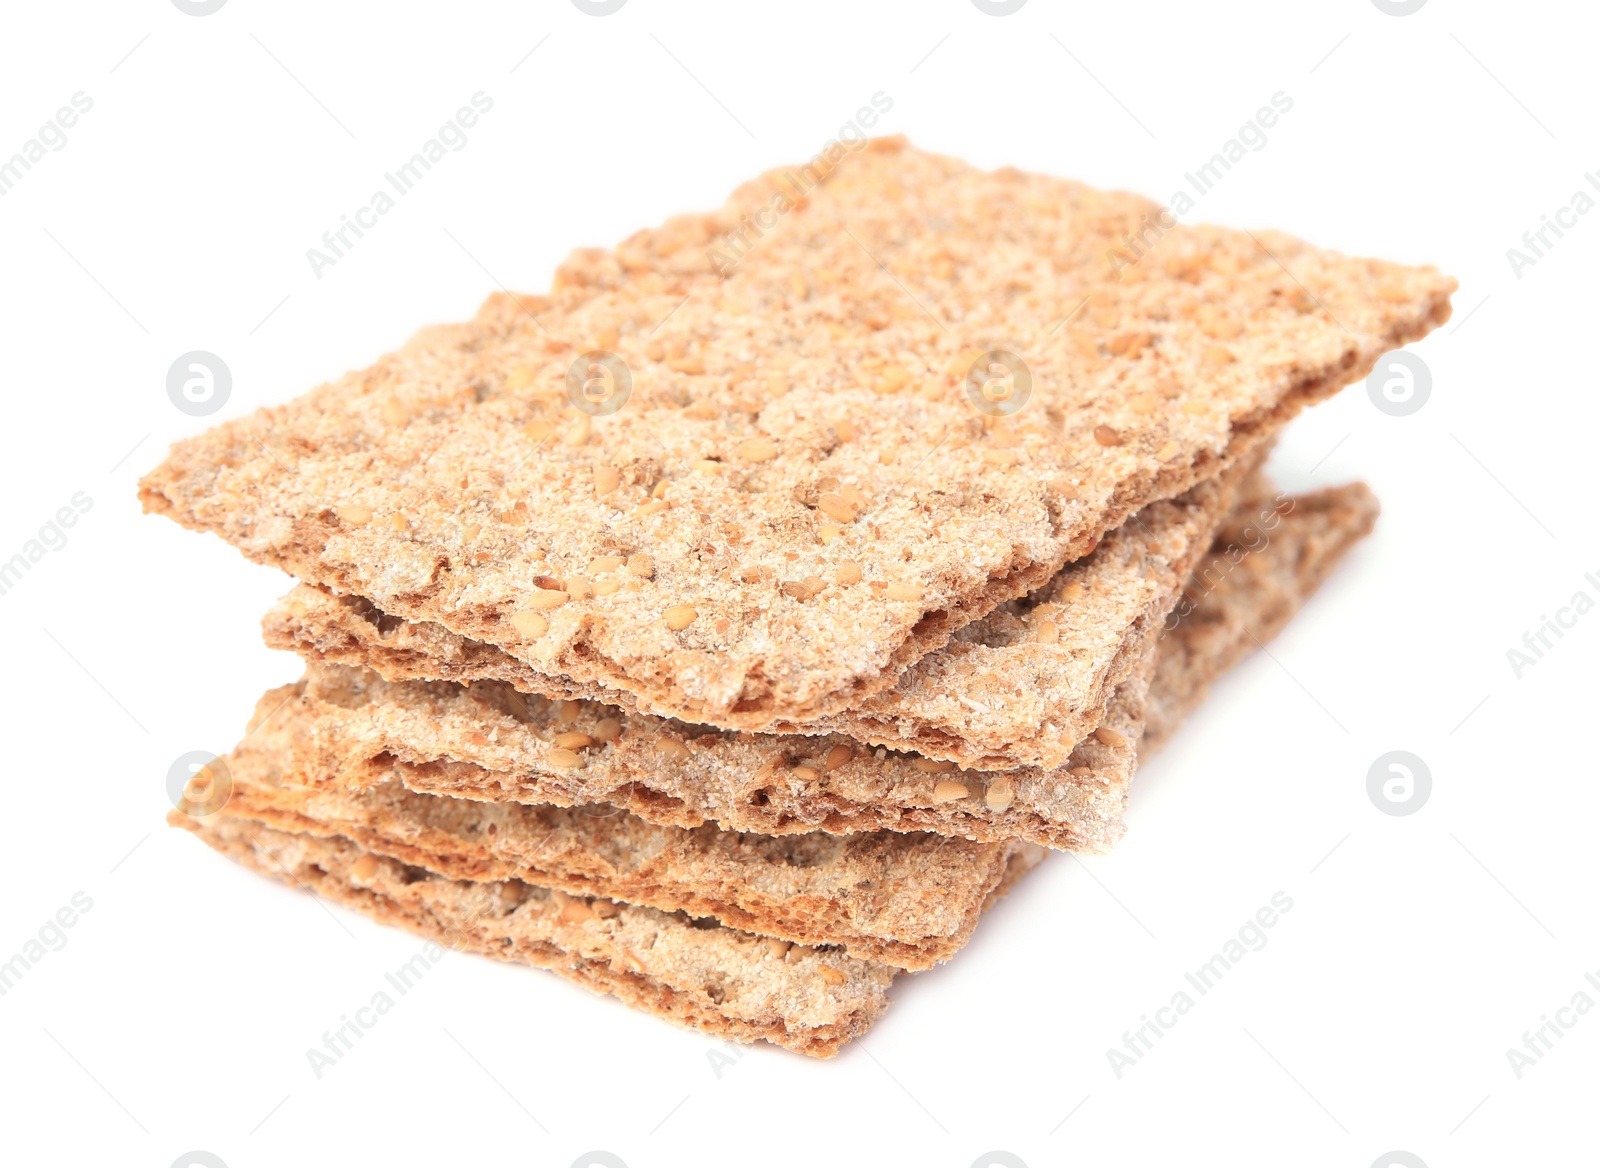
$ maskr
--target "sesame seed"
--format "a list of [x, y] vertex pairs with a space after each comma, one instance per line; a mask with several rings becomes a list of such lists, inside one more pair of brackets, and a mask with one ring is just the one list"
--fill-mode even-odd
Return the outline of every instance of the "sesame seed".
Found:
[[652, 557], [643, 553], [636, 553], [628, 557], [627, 564], [627, 570], [630, 575], [643, 578], [650, 578], [654, 576], [655, 570]]
[[1039, 644], [1053, 645], [1059, 643], [1059, 626], [1052, 620], [1043, 620], [1036, 623], [1033, 630], [1032, 641]]
[[653, 745], [657, 754], [669, 761], [680, 762], [690, 758], [691, 750], [683, 743], [675, 739], [663, 736], [657, 739]]
[[552, 422], [540, 420], [532, 422], [522, 428], [522, 432], [525, 437], [535, 443], [543, 442], [555, 433], [556, 427]]
[[791, 773], [795, 778], [808, 782], [815, 781], [819, 776], [817, 770], [811, 767], [802, 765], [792, 768]]
[[337, 514], [340, 520], [352, 526], [363, 526], [372, 519], [372, 511], [364, 506], [353, 504], [338, 507]]
[[862, 578], [862, 573], [859, 565], [852, 561], [843, 561], [835, 571], [835, 582], [841, 586], [853, 585], [860, 582]]
[[563, 769], [571, 769], [582, 765], [582, 758], [572, 749], [557, 747], [549, 751], [546, 756], [546, 760], [549, 765]]
[[968, 787], [961, 783], [950, 780], [942, 780], [935, 785], [932, 796], [935, 803], [946, 803], [965, 798], [970, 794]]
[[918, 757], [913, 760], [913, 768], [924, 773], [946, 773], [956, 769], [956, 764], [948, 760], [935, 760], [922, 757]]
[[565, 445], [573, 447], [581, 446], [587, 443], [591, 435], [592, 429], [592, 420], [588, 414], [579, 414], [569, 425], [563, 435], [562, 441]]
[[607, 466], [596, 466], [593, 471], [594, 488], [597, 497], [602, 497], [611, 493], [620, 485], [620, 473], [615, 467]]
[[599, 720], [593, 727], [593, 737], [602, 742], [611, 742], [619, 737], [622, 729], [621, 722], [615, 717], [606, 717]]
[[1103, 446], [1118, 446], [1123, 444], [1124, 440], [1118, 431], [1108, 425], [1101, 424], [1095, 427], [1094, 436], [1097, 443]]
[[831, 966], [823, 964], [819, 968], [819, 973], [823, 981], [834, 987], [844, 985], [848, 979], [846, 975]]
[[595, 914], [584, 901], [574, 899], [569, 901], [562, 907], [558, 919], [562, 924], [580, 924], [596, 919]]
[[1127, 745], [1128, 739], [1122, 734], [1107, 726], [1101, 726], [1094, 731], [1094, 737], [1102, 744], [1112, 748], [1121, 748]]
[[537, 612], [525, 609], [514, 612], [511, 617], [512, 625], [518, 634], [531, 639], [541, 636], [548, 631], [549, 625], [548, 621], [544, 616]]
[[592, 560], [587, 570], [592, 574], [603, 574], [614, 571], [623, 566], [625, 562], [624, 558], [619, 556], [603, 556]]
[[836, 744], [827, 753], [824, 760], [824, 764], [827, 769], [834, 769], [849, 761], [853, 755], [853, 750], [850, 746], [843, 744]]
[[897, 601], [920, 601], [922, 597], [922, 589], [917, 585], [912, 583], [892, 582], [887, 585], [887, 595], [889, 599]]
[[527, 599], [527, 604], [529, 608], [537, 610], [548, 610], [561, 606], [569, 599], [568, 592], [561, 590], [553, 590], [541, 589], [532, 593]]
[[572, 731], [558, 733], [555, 737], [555, 741], [558, 746], [570, 750], [578, 750], [592, 745], [594, 740], [588, 734]]
[[991, 811], [997, 813], [1006, 811], [1012, 804], [1014, 797], [1013, 786], [1008, 778], [1000, 778], [989, 784], [984, 796], [985, 806]]
[[829, 493], [821, 496], [818, 502], [818, 508], [830, 517], [841, 522], [849, 522], [855, 520], [857, 507], [846, 500], [841, 494]]
[[674, 631], [681, 631], [693, 623], [699, 614], [693, 606], [687, 605], [678, 605], [667, 608], [663, 613], [663, 618], [668, 628]]
[[771, 460], [778, 454], [778, 448], [776, 444], [766, 438], [751, 438], [740, 443], [737, 449], [738, 457], [745, 462], [759, 463]]

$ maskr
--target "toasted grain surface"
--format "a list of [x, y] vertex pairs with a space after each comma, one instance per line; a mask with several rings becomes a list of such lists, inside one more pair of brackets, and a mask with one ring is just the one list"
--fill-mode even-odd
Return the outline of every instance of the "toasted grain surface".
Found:
[[[1064, 766], [993, 772], [933, 764], [913, 756], [866, 748], [843, 735], [808, 737], [723, 731], [683, 724], [582, 701], [554, 701], [520, 694], [501, 683], [391, 683], [369, 671], [323, 665], [309, 667], [301, 700], [309, 707], [312, 731], [299, 743], [305, 772], [368, 786], [397, 777], [413, 791], [479, 800], [573, 806], [610, 802], [652, 822], [691, 828], [710, 822], [728, 830], [777, 835], [805, 832], [923, 831], [987, 842], [1022, 839], [1049, 847], [1098, 852], [1108, 851], [1124, 831], [1121, 817], [1144, 717], [1146, 675], [1135, 674], [1121, 685], [1102, 722], [1128, 741], [1112, 746], [1090, 734], [1077, 743]], [[1292, 513], [1275, 524], [1281, 533], [1260, 558], [1265, 563], [1293, 549], [1297, 521]], [[560, 733], [582, 733], [594, 741], [572, 758], [554, 757]], [[939, 797], [941, 782], [958, 782], [967, 792], [959, 798]], [[1257, 505], [1255, 519], [1276, 514], [1269, 500]]]
[[295, 768], [293, 743], [311, 732], [312, 716], [293, 685], [263, 695], [245, 738], [225, 759], [233, 786], [228, 813], [288, 832], [343, 836], [366, 850], [458, 880], [521, 880], [578, 895], [593, 895], [717, 920], [734, 927], [807, 945], [836, 945], [862, 959], [917, 970], [945, 960], [966, 943], [986, 899], [1009, 870], [1024, 871], [1044, 855], [1041, 849], [1018, 843], [982, 844], [945, 837], [901, 833], [812, 834], [777, 837], [655, 824], [606, 803], [568, 808], [443, 798], [410, 792], [393, 778], [362, 789], [341, 784], [339, 775], [306, 776]]
[[[250, 556], [338, 592], [369, 597], [384, 611], [497, 645], [544, 673], [626, 690], [650, 711], [747, 730], [806, 721], [858, 705], [970, 620], [1037, 586], [1148, 501], [1177, 495], [1256, 445], [1298, 408], [1365, 374], [1380, 353], [1420, 336], [1447, 317], [1453, 282], [1432, 270], [1338, 256], [1278, 234], [1178, 226], [1120, 279], [1107, 255], [1158, 208], [1145, 199], [1009, 170], [988, 173], [889, 141], [850, 156], [766, 233], [724, 280], [707, 257], [708, 246], [785, 190], [777, 172], [741, 187], [719, 213], [679, 217], [608, 252], [575, 252], [548, 297], [492, 296], [471, 322], [429, 329], [371, 367], [180, 444], [140, 485], [145, 508], [225, 537]], [[972, 409], [960, 380], [978, 351], [1016, 351], [1032, 369], [1032, 400], [1015, 418], [994, 423]], [[591, 421], [566, 409], [566, 373], [580, 354], [601, 347], [619, 354], [632, 371], [633, 395], [620, 412]], [[604, 557], [636, 557], [650, 572], [598, 572], [590, 566]], [[751, 439], [773, 446], [770, 458], [747, 455]]]
[[[735, 1041], [767, 1040], [822, 1058], [865, 1031], [887, 1006], [887, 988], [897, 970], [826, 948], [781, 945], [726, 926], [707, 928], [681, 913], [662, 912], [591, 896], [576, 897], [516, 879], [453, 879], [394, 858], [392, 839], [384, 852], [370, 852], [336, 832], [343, 820], [326, 823], [243, 799], [202, 820], [175, 810], [168, 818], [221, 851], [262, 872], [456, 948], [543, 966], [596, 992], [612, 993], [635, 1008]], [[1218, 671], [1273, 631], [1320, 581], [1351, 542], [1370, 528], [1375, 507], [1360, 485], [1295, 500], [1272, 539], [1255, 554], [1266, 567], [1228, 575], [1194, 597], [1194, 606], [1163, 642], [1147, 707], [1155, 713], [1151, 728], [1166, 736]], [[244, 788], [274, 786], [281, 753], [265, 748], [240, 760]], [[409, 848], [451, 820], [424, 814], [408, 829], [389, 824]], [[1018, 853], [984, 903], [989, 905], [1027, 869], [1028, 854]], [[1213, 549], [1224, 557], [1231, 542], [1258, 543], [1239, 525]], [[925, 851], [926, 837], [887, 835], [893, 845]], [[270, 709], [264, 701], [253, 724], [259, 726]], [[1270, 623], [1253, 623], [1253, 611]]]
[[209, 845], [256, 870], [453, 948], [547, 968], [597, 993], [610, 993], [634, 1008], [734, 1041], [767, 1040], [811, 1056], [827, 1057], [864, 1030], [888, 1007], [887, 989], [897, 970], [829, 951], [796, 946], [779, 956], [764, 938], [721, 926], [702, 927], [688, 917], [594, 898], [576, 898], [516, 880], [486, 882], [456, 881], [367, 852], [343, 838], [284, 832], [223, 813], [196, 820], [174, 810], [169, 821], [193, 832]]
[[[1230, 506], [1239, 478], [1257, 468], [1264, 448], [1177, 498], [1150, 504], [1103, 539], [1093, 554], [1069, 565], [1040, 588], [963, 627], [949, 644], [928, 654], [902, 673], [896, 685], [866, 698], [858, 707], [801, 726], [779, 723], [774, 732], [835, 733], [865, 743], [986, 770], [1062, 766], [1080, 740], [1101, 721], [1114, 690], [1141, 661], [1182, 586]], [[542, 674], [495, 646], [460, 637], [437, 623], [406, 621], [378, 610], [370, 601], [298, 584], [262, 620], [267, 644], [296, 651], [310, 661], [367, 667], [389, 681], [496, 681], [523, 692], [555, 698], [582, 698], [639, 710], [629, 693]]]

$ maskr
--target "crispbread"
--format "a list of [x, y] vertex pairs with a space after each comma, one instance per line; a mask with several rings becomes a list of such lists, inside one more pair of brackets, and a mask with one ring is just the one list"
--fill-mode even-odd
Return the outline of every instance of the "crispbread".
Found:
[[[1032, 767], [1003, 772], [964, 771], [909, 755], [868, 750], [844, 736], [771, 735], [698, 727], [585, 702], [555, 703], [493, 683], [388, 682], [373, 673], [340, 666], [309, 665], [299, 700], [311, 708], [311, 734], [297, 746], [299, 769], [333, 784], [371, 786], [396, 776], [411, 790], [470, 799], [577, 806], [605, 801], [656, 823], [686, 827], [712, 822], [727, 830], [777, 835], [817, 831], [844, 833], [878, 830], [933, 833], [989, 842], [1023, 839], [1049, 847], [1104, 852], [1121, 836], [1123, 796], [1133, 770], [1138, 711], [1120, 700], [1136, 678], [1123, 682], [1102, 720], [1120, 736], [1111, 746], [1092, 735], [1077, 744], [1067, 766], [1048, 771]], [[556, 734], [585, 734], [595, 745], [562, 755]], [[608, 721], [622, 727], [612, 740]]]
[[1160, 644], [1155, 673], [1145, 711], [1144, 734], [1138, 751], [1145, 758], [1165, 743], [1185, 717], [1204, 699], [1211, 681], [1277, 634], [1354, 543], [1370, 533], [1379, 511], [1377, 500], [1363, 483], [1354, 483], [1294, 498], [1280, 525], [1232, 521], [1220, 532], [1211, 557], [1196, 570]]
[[[301, 768], [329, 783], [371, 785], [396, 776], [410, 790], [470, 799], [567, 805], [610, 802], [653, 822], [691, 828], [710, 821], [725, 829], [774, 835], [800, 832], [925, 831], [988, 842], [1022, 839], [1049, 847], [1092, 852], [1108, 851], [1124, 832], [1121, 815], [1143, 721], [1145, 677], [1133, 676], [1120, 687], [1097, 732], [1077, 742], [1065, 766], [996, 772], [967, 770], [885, 750], [868, 751], [844, 735], [809, 737], [719, 731], [578, 701], [556, 702], [520, 694], [502, 683], [389, 682], [368, 671], [312, 664], [299, 700], [311, 707], [312, 731], [301, 741]], [[594, 741], [574, 751], [558, 744], [558, 734], [582, 734]], [[1275, 516], [1274, 503], [1262, 503], [1255, 521]]]
[[596, 992], [613, 994], [631, 1007], [735, 1041], [767, 1040], [811, 1056], [826, 1057], [867, 1029], [888, 1006], [886, 990], [898, 970], [825, 950], [793, 945], [688, 917], [594, 898], [576, 898], [516, 880], [488, 882], [457, 881], [371, 854], [345, 839], [282, 832], [222, 813], [198, 821], [174, 810], [168, 820], [253, 869], [361, 911], [381, 923], [398, 925], [450, 947], [547, 968]]
[[[369, 369], [181, 444], [140, 485], [145, 508], [226, 537], [248, 555], [340, 593], [369, 596], [386, 612], [498, 645], [544, 672], [633, 692], [645, 710], [750, 730], [807, 721], [856, 706], [969, 621], [1039, 585], [1149, 500], [1177, 495], [1240, 457], [1303, 406], [1364, 375], [1379, 355], [1446, 320], [1454, 282], [1432, 270], [1336, 256], [1282, 235], [1175, 225], [1131, 268], [1110, 259], [1161, 210], [1149, 200], [1010, 170], [988, 173], [886, 140], [847, 158], [800, 197], [776, 171], [740, 188], [719, 213], [678, 217], [607, 252], [575, 252], [547, 297], [492, 296], [470, 323], [429, 329]], [[1017, 416], [998, 420], [973, 408], [967, 371], [991, 349], [1018, 353], [1031, 371], [1031, 399]], [[581, 383], [599, 348], [618, 354], [631, 370], [632, 399], [609, 417], [563, 414], [573, 369]], [[707, 258], [734, 231], [746, 232], [736, 267]], [[636, 557], [634, 571], [592, 567], [603, 557]], [[752, 241], [749, 215], [773, 227]]]
[[[670, 913], [588, 896], [573, 897], [518, 880], [454, 880], [364, 849], [311, 820], [276, 816], [268, 827], [232, 803], [220, 813], [199, 819], [174, 810], [168, 820], [260, 872], [352, 906], [385, 923], [397, 924], [453, 947], [544, 966], [597, 992], [609, 992], [638, 1009], [739, 1042], [763, 1038], [810, 1055], [824, 1058], [867, 1029], [888, 1005], [887, 989], [897, 969], [820, 948], [798, 946]], [[1182, 666], [1156, 672], [1158, 689], [1148, 704], [1163, 710], [1167, 732], [1191, 705], [1182, 689], [1203, 690], [1218, 669], [1272, 630], [1248, 623], [1251, 603], [1268, 602], [1276, 622], [1318, 584], [1355, 536], [1370, 526], [1372, 512], [1359, 485], [1298, 500], [1278, 536], [1258, 553], [1269, 569], [1223, 575], [1161, 644]], [[1027, 855], [1020, 852], [983, 903], [992, 904], [1025, 870]], [[1226, 609], [1231, 620], [1212, 619]], [[897, 836], [907, 845], [919, 837]]]
[[893, 833], [813, 834], [778, 837], [657, 825], [608, 804], [572, 808], [459, 800], [409, 792], [392, 778], [361, 790], [308, 781], [292, 764], [293, 742], [309, 732], [310, 715], [291, 685], [264, 694], [243, 740], [224, 760], [231, 783], [228, 814], [301, 835], [342, 836], [366, 850], [455, 879], [482, 880], [518, 879], [575, 895], [593, 895], [721, 921], [731, 926], [808, 945], [839, 945], [855, 957], [908, 969], [923, 969], [946, 959], [966, 943], [989, 894], [1010, 870], [1023, 871], [1044, 855], [1042, 848], [1020, 843], [981, 844], [947, 837]]
[[[779, 723], [774, 732], [835, 733], [865, 743], [986, 770], [1064, 766], [1076, 743], [1099, 724], [1114, 690], [1143, 658], [1184, 582], [1230, 508], [1239, 478], [1257, 469], [1264, 449], [1179, 497], [1150, 504], [1101, 541], [1094, 553], [1068, 566], [1038, 590], [963, 627], [949, 644], [928, 654], [903, 673], [895, 686], [867, 698], [860, 707], [802, 727]], [[388, 680], [500, 681], [517, 690], [548, 697], [599, 701], [638, 711], [630, 693], [541, 674], [495, 646], [462, 638], [433, 622], [406, 622], [376, 609], [370, 601], [299, 585], [262, 620], [268, 645], [294, 650], [310, 661], [368, 667]]]

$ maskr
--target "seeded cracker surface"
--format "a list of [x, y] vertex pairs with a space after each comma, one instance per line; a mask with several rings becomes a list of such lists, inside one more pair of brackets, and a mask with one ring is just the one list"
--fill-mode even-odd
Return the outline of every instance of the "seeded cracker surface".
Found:
[[[279, 814], [256, 816], [243, 800], [201, 820], [175, 810], [168, 819], [257, 870], [457, 948], [544, 966], [597, 992], [608, 992], [647, 1012], [739, 1042], [763, 1038], [817, 1057], [829, 1057], [888, 1008], [886, 991], [896, 969], [724, 927], [692, 926], [682, 913], [663, 913], [590, 896], [574, 897], [518, 880], [454, 880], [363, 848], [324, 825]], [[1315, 588], [1349, 544], [1370, 526], [1373, 510], [1364, 487], [1354, 486], [1298, 500], [1273, 542], [1256, 554], [1270, 566], [1247, 577], [1226, 576], [1162, 642], [1163, 660], [1182, 660], [1182, 668], [1159, 669], [1151, 705], [1168, 711], [1167, 733], [1190, 704], [1188, 693], [1161, 691], [1161, 684], [1204, 688], [1224, 661], [1235, 660], [1274, 630], [1248, 621], [1251, 604], [1269, 604], [1277, 623]], [[238, 761], [247, 786], [277, 782], [268, 751]], [[984, 903], [993, 903], [1026, 868], [1014, 863]], [[927, 847], [914, 836], [891, 836], [903, 848]]]
[[343, 836], [366, 850], [459, 880], [524, 880], [575, 895], [603, 897], [717, 920], [749, 931], [811, 945], [842, 945], [853, 956], [911, 970], [945, 960], [968, 940], [987, 896], [1010, 870], [1023, 871], [1043, 856], [1043, 849], [1020, 843], [992, 844], [895, 833], [813, 834], [778, 837], [657, 825], [606, 804], [563, 809], [549, 805], [493, 804], [412, 793], [391, 778], [363, 791], [297, 773], [292, 744], [310, 731], [311, 716], [292, 685], [269, 691], [258, 704], [248, 735], [225, 760], [232, 783], [228, 814], [289, 832]]
[[712, 821], [724, 829], [776, 835], [800, 832], [923, 831], [989, 842], [1021, 839], [1055, 848], [1107, 852], [1123, 834], [1121, 814], [1136, 762], [1148, 672], [1125, 680], [1096, 731], [1079, 740], [1065, 764], [1052, 770], [960, 771], [951, 764], [866, 749], [844, 736], [806, 737], [716, 731], [578, 701], [553, 702], [521, 695], [500, 684], [390, 683], [367, 671], [312, 665], [299, 698], [312, 714], [311, 731], [297, 742], [302, 770], [327, 782], [369, 786], [394, 776], [415, 791], [496, 802], [572, 805], [607, 802], [656, 823], [690, 828]]
[[[913, 664], [893, 687], [867, 698], [860, 707], [805, 726], [806, 733], [845, 735], [852, 750], [862, 743], [916, 752], [929, 759], [990, 770], [1065, 765], [1075, 745], [1103, 718], [1110, 695], [1142, 658], [1194, 563], [1203, 553], [1231, 503], [1238, 475], [1253, 468], [1262, 451], [1174, 499], [1152, 503], [1104, 538], [1093, 554], [1069, 565], [1042, 587], [959, 630], [954, 640]], [[460, 637], [435, 623], [405, 621], [379, 611], [363, 597], [340, 597], [300, 584], [268, 613], [262, 625], [267, 644], [296, 651], [308, 660], [371, 668], [388, 680], [498, 681], [523, 692], [564, 699], [587, 699], [637, 710], [627, 694], [543, 675], [494, 646]], [[629, 724], [661, 726], [659, 718]]]
[[[1238, 457], [1301, 407], [1364, 375], [1378, 356], [1446, 320], [1454, 282], [1432, 270], [1339, 256], [1282, 235], [1179, 226], [1119, 279], [1106, 256], [1159, 209], [1146, 199], [1007, 169], [990, 173], [886, 139], [847, 157], [723, 278], [708, 255], [723, 234], [791, 188], [778, 171], [743, 186], [719, 212], [675, 218], [608, 251], [575, 252], [545, 297], [492, 296], [471, 322], [429, 329], [370, 368], [181, 444], [140, 484], [144, 507], [229, 539], [248, 555], [340, 593], [370, 597], [383, 611], [498, 645], [539, 670], [631, 692], [643, 709], [733, 728], [798, 724], [857, 705], [966, 623], [1038, 586], [1149, 500], [1177, 495]], [[1016, 352], [1032, 370], [1031, 400], [1013, 419], [989, 420], [969, 405], [963, 377], [986, 349]], [[566, 373], [582, 353], [613, 351], [632, 371], [632, 396], [616, 414], [593, 418], [567, 408]]]

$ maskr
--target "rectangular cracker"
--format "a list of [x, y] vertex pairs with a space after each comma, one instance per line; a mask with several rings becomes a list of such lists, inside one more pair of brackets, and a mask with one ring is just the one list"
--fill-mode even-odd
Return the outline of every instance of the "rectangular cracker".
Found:
[[[886, 139], [804, 178], [773, 172], [741, 187], [717, 213], [678, 217], [609, 251], [574, 252], [546, 298], [493, 294], [471, 322], [428, 329], [371, 367], [180, 444], [140, 483], [143, 505], [334, 592], [370, 597], [383, 611], [497, 645], [543, 672], [632, 692], [643, 709], [704, 724], [758, 730], [854, 708], [971, 620], [1039, 586], [1149, 501], [1175, 496], [1238, 459], [1302, 407], [1365, 375], [1380, 354], [1423, 335], [1448, 317], [1453, 281], [1432, 270], [1339, 256], [1282, 235], [1176, 225], [1133, 267], [1113, 258], [1161, 210], [1147, 199], [1007, 169], [990, 173]], [[616, 413], [595, 417], [567, 407], [622, 381], [595, 365], [602, 349], [626, 365], [632, 393]], [[1029, 380], [989, 378], [999, 350], [1021, 359]], [[713, 255], [732, 231], [746, 233], [732, 270]], [[752, 242], [749, 215], [764, 220], [781, 204], [774, 229]], [[994, 397], [1026, 403], [1011, 417], [992, 416]]]
[[[869, 744], [987, 770], [1065, 766], [1075, 745], [1101, 722], [1112, 693], [1145, 655], [1185, 581], [1228, 512], [1240, 478], [1259, 469], [1265, 447], [1179, 497], [1150, 504], [1106, 536], [1092, 554], [1068, 566], [1038, 590], [963, 627], [949, 644], [926, 655], [902, 673], [896, 685], [866, 698], [858, 708], [800, 726], [779, 723], [774, 733], [838, 734]], [[495, 680], [540, 696], [611, 703], [639, 712], [627, 692], [542, 674], [497, 647], [460, 637], [436, 623], [401, 621], [361, 597], [340, 597], [300, 584], [262, 620], [268, 645], [293, 650], [312, 662], [333, 662], [372, 669], [387, 680]]]
[[[988, 842], [1022, 839], [1048, 847], [1105, 852], [1121, 837], [1124, 795], [1137, 761], [1131, 744], [1141, 731], [1144, 677], [1124, 679], [1112, 702], [1081, 711], [1059, 765], [994, 771], [869, 747], [842, 733], [804, 737], [717, 730], [589, 702], [529, 697], [502, 683], [392, 682], [370, 671], [322, 664], [310, 665], [298, 701], [309, 707], [310, 727], [297, 764], [325, 785], [376, 784], [395, 776], [410, 790], [479, 800], [578, 805], [608, 801], [656, 823], [687, 827], [712, 822], [725, 829], [775, 835], [807, 832], [924, 831]], [[1156, 556], [1168, 544], [1207, 546], [1241, 474], [1258, 469], [1253, 456], [1187, 494], [1188, 502], [1155, 504], [1166, 515], [1147, 525], [1135, 518], [1084, 565], [1068, 569], [1050, 591], [1052, 598], [1104, 587], [1133, 589], [1153, 561], [1166, 575], [1200, 558], [1191, 550]], [[1120, 676], [1138, 660], [1153, 668], [1149, 650], [1170, 601], [1162, 598], [1159, 609], [1140, 611], [1130, 628], [1111, 635], [1071, 626], [1063, 643], [1040, 644], [1025, 617], [1051, 608], [993, 613], [979, 625], [993, 631], [965, 657], [947, 648], [930, 657], [954, 662], [940, 677], [949, 686], [964, 665], [1011, 673], [1012, 692], [1051, 674], [1069, 699], [1079, 692], [1062, 678], [1081, 678], [1080, 657], [1132, 639], [1137, 647], [1126, 664], [1106, 655]], [[1177, 578], [1151, 586], [1157, 596], [1176, 596]], [[591, 743], [575, 750], [562, 744], [562, 735], [583, 735]], [[363, 649], [402, 638], [368, 636]], [[382, 619], [363, 627], [382, 633]]]
[[1044, 856], [1043, 849], [1018, 842], [983, 844], [954, 838], [902, 833], [812, 834], [779, 837], [660, 825], [604, 803], [574, 807], [451, 799], [409, 791], [392, 778], [363, 789], [308, 781], [293, 762], [293, 743], [310, 731], [311, 716], [291, 685], [264, 694], [244, 739], [224, 760], [231, 787], [228, 814], [291, 833], [341, 836], [366, 850], [455, 879], [522, 881], [721, 921], [737, 928], [804, 944], [841, 946], [854, 957], [907, 969], [922, 969], [947, 959], [969, 938], [986, 898], [1008, 874], [1023, 871]]
[[[611, 993], [637, 1009], [735, 1041], [767, 1040], [816, 1057], [828, 1057], [868, 1028], [886, 1008], [895, 967], [861, 960], [831, 948], [799, 945], [665, 912], [586, 895], [574, 896], [516, 879], [455, 880], [364, 848], [309, 820], [296, 823], [282, 816], [265, 825], [230, 804], [221, 813], [197, 819], [175, 809], [168, 820], [256, 870], [456, 948], [545, 967], [598, 993]], [[1222, 577], [1163, 642], [1163, 652], [1182, 656], [1183, 667], [1156, 673], [1160, 684], [1203, 689], [1223, 661], [1232, 660], [1270, 632], [1248, 622], [1252, 604], [1281, 616], [1311, 592], [1373, 513], [1360, 488], [1343, 488], [1343, 499], [1317, 504], [1341, 491], [1312, 496], [1286, 517], [1281, 535], [1258, 554], [1273, 564], [1269, 570]], [[1028, 860], [1020, 852], [983, 903], [986, 908], [1021, 875]], [[1176, 720], [1187, 707], [1188, 692], [1152, 695]], [[1296, 535], [1313, 516], [1323, 521], [1302, 544]], [[902, 846], [916, 847], [914, 836], [897, 836]]]

